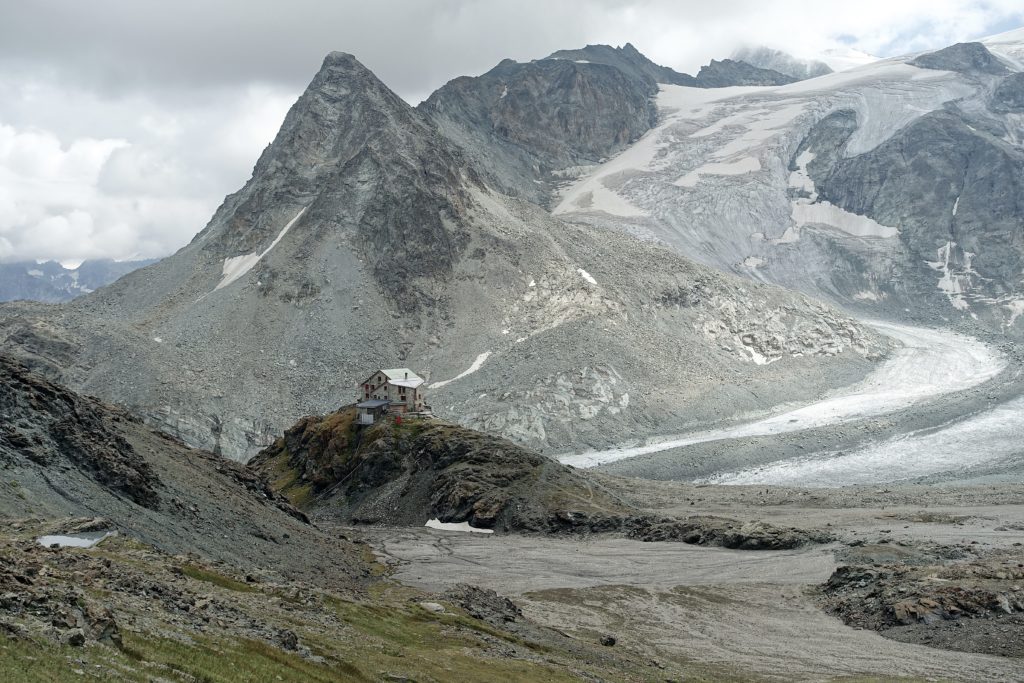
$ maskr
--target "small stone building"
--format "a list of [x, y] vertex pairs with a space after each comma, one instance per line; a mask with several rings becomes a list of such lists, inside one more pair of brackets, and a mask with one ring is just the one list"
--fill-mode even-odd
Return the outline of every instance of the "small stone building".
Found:
[[380, 369], [365, 380], [360, 387], [360, 397], [364, 403], [374, 401], [388, 401], [388, 412], [395, 413], [417, 413], [424, 412], [426, 408], [423, 386], [424, 380], [409, 368]]
[[376, 400], [372, 399], [367, 401], [363, 401], [356, 404], [358, 416], [358, 424], [363, 425], [372, 425], [386, 415], [389, 406], [389, 402], [385, 400]]

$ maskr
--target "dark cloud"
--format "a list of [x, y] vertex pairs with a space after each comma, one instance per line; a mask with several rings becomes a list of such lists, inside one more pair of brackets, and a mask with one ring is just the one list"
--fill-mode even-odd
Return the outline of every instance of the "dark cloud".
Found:
[[414, 103], [454, 76], [481, 73], [507, 57], [523, 61], [588, 43], [633, 44], [659, 62], [691, 73], [711, 58], [727, 56], [739, 44], [764, 44], [807, 57], [841, 44], [882, 56], [937, 47], [1024, 23], [1020, 0], [862, 0], [856, 3], [829, 3], [818, 0], [689, 0], [295, 0], [285, 3], [275, 0], [0, 0], [0, 259], [157, 256], [175, 250], [200, 229], [221, 199], [244, 183], [260, 150], [269, 142], [289, 106], [331, 50], [350, 51], [402, 96]]

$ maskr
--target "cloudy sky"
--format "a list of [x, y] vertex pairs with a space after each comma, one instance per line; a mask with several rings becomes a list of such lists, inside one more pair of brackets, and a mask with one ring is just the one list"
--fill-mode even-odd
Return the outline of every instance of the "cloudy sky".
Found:
[[834, 47], [850, 47], [883, 57], [925, 50], [1024, 26], [1024, 4], [1017, 0], [865, 0], [840, 4], [819, 0], [370, 0], [175, 0], [0, 0], [0, 261], [55, 259], [68, 263], [99, 257], [123, 259], [166, 255], [183, 246], [203, 226], [223, 197], [244, 184], [260, 151], [271, 140], [286, 111], [331, 49], [351, 52], [412, 104], [457, 74], [480, 74], [507, 56], [521, 61], [589, 43], [633, 44], [657, 62], [692, 73], [711, 58], [725, 57], [742, 44], [762, 44], [810, 57]]

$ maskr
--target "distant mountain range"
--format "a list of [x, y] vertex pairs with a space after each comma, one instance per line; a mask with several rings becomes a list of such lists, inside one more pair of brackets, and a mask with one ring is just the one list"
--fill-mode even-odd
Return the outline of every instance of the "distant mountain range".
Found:
[[66, 302], [112, 283], [125, 274], [156, 262], [156, 259], [131, 261], [116, 261], [108, 259], [86, 260], [77, 268], [66, 268], [56, 261], [38, 263], [34, 261], [0, 263], [0, 301], [30, 300], [51, 303]]

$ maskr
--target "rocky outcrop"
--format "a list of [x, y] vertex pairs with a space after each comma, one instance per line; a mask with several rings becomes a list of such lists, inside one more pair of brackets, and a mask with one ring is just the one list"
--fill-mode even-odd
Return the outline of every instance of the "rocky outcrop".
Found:
[[969, 545], [959, 549], [943, 562], [878, 562], [872, 565], [846, 565], [838, 567], [821, 589], [825, 608], [851, 626], [876, 630], [889, 638], [957, 650], [1018, 657], [1024, 656], [1021, 640], [1024, 629], [1024, 596], [1019, 585], [1024, 578], [1019, 551], [985, 551]]
[[271, 560], [284, 575], [308, 576], [312, 569], [300, 558], [291, 558], [290, 544], [315, 546], [328, 541], [339, 568], [355, 568], [353, 548], [325, 537], [310, 526], [306, 517], [260, 477], [240, 465], [208, 452], [192, 449], [142, 424], [140, 420], [126, 411], [80, 395], [47, 381], [0, 355], [0, 465], [5, 473], [0, 486], [0, 518], [89, 517], [73, 526], [66, 524], [47, 533], [65, 534], [86, 531], [118, 531], [172, 553], [199, 552], [213, 559], [253, 565]]
[[671, 541], [745, 549], [785, 549], [832, 540], [828, 533], [776, 527], [765, 523], [743, 523], [721, 517], [695, 516], [681, 519], [652, 515], [625, 503], [585, 471], [578, 471], [500, 438], [432, 419], [385, 420], [369, 428], [356, 426], [353, 407], [326, 416], [305, 418], [250, 462], [249, 467], [269, 479], [276, 490], [286, 494], [316, 518], [368, 524], [421, 525], [431, 519], [491, 530], [559, 534], [617, 533], [643, 541]]
[[1006, 75], [1010, 70], [981, 43], [977, 42], [955, 44], [937, 51], [924, 54], [917, 57], [908, 63], [921, 68], [961, 72], [967, 74]]
[[646, 82], [656, 90], [656, 84], [660, 83], [693, 87], [698, 87], [697, 81], [693, 76], [656, 64], [641, 53], [630, 42], [620, 47], [599, 44], [588, 45], [581, 49], [556, 51], [547, 58], [571, 61], [578, 63], [591, 63], [608, 65], [613, 67], [637, 81]]
[[797, 78], [769, 69], [759, 68], [745, 62], [728, 59], [714, 60], [700, 69], [695, 79], [697, 87], [710, 88], [737, 86], [776, 86], [796, 82]]
[[1009, 75], [1000, 80], [993, 92], [989, 106], [995, 112], [1003, 114], [1010, 113], [1017, 114], [1024, 113], [1024, 72], [1020, 72]]
[[363, 429], [354, 422], [355, 410], [350, 408], [326, 416], [304, 418], [250, 462], [249, 467], [270, 477], [275, 488], [299, 501], [316, 501], [309, 509], [345, 520], [394, 525], [421, 525], [433, 517], [445, 522], [466, 522], [476, 527], [503, 530], [542, 529], [559, 504], [580, 504], [584, 510], [614, 511], [622, 508], [614, 498], [578, 474], [550, 459], [505, 440], [435, 420], [408, 420], [400, 425], [388, 420]]
[[96, 400], [82, 397], [33, 375], [25, 368], [7, 357], [0, 356], [0, 414], [3, 418], [3, 425], [0, 429], [0, 460], [7, 465], [31, 463], [42, 468], [57, 469], [72, 466], [116, 495], [124, 495], [140, 506], [155, 509], [159, 507], [161, 483], [153, 469], [109, 422], [133, 421], [127, 413], [111, 412]]

